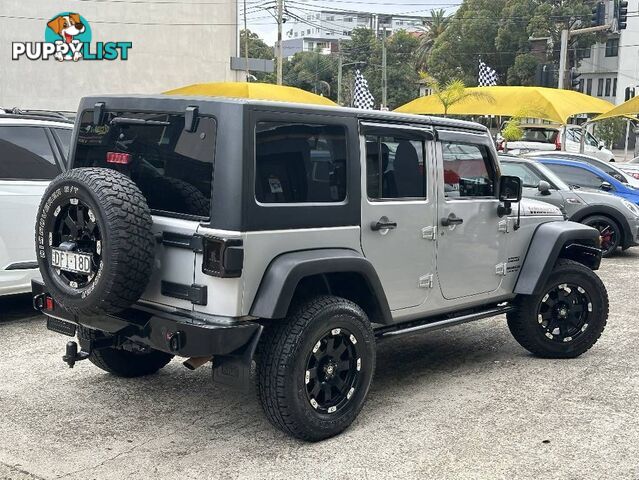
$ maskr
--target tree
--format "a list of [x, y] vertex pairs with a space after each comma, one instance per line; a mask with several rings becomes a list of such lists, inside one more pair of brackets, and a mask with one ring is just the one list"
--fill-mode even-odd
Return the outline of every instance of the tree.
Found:
[[[258, 34], [250, 31], [240, 30], [240, 54], [243, 59], [245, 56], [245, 47], [246, 43], [245, 36], [248, 32], [248, 54], [249, 58], [263, 59], [270, 60], [274, 59], [274, 49], [263, 41]], [[275, 75], [264, 72], [252, 72], [259, 82], [275, 83]]]
[[624, 136], [626, 127], [626, 119], [618, 117], [613, 117], [595, 123], [596, 134], [599, 140], [603, 141], [607, 148], [613, 148], [613, 146], [617, 141]]
[[443, 34], [449, 23], [450, 18], [446, 16], [446, 12], [443, 8], [438, 10], [431, 10], [431, 17], [426, 26], [419, 31], [419, 44], [417, 52], [417, 55], [420, 68], [426, 67], [429, 55], [437, 38]]
[[508, 85], [515, 85], [530, 86], [535, 85], [535, 76], [539, 62], [533, 54], [527, 53], [523, 53], [516, 57], [513, 66], [509, 68], [508, 72], [507, 81]]
[[433, 95], [435, 95], [444, 108], [444, 117], [448, 116], [448, 112], [451, 107], [464, 100], [471, 98], [482, 100], [489, 102], [494, 102], [494, 98], [489, 94], [477, 91], [469, 91], [462, 80], [454, 79], [446, 83], [442, 83], [427, 75], [422, 75]]
[[296, 87], [318, 94], [322, 94], [327, 97], [335, 100], [337, 93], [337, 60], [335, 56], [322, 54], [318, 51], [314, 52], [298, 52], [289, 60], [284, 64], [283, 79], [283, 84]]

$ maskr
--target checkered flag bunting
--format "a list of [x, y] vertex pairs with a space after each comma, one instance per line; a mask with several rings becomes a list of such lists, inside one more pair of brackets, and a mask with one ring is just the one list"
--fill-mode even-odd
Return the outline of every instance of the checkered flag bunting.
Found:
[[494, 86], [497, 85], [497, 72], [481, 60], [479, 62], [478, 87]]
[[357, 108], [366, 109], [374, 109], [374, 98], [369, 89], [367, 81], [358, 69], [355, 77], [355, 85], [353, 97], [353, 106]]

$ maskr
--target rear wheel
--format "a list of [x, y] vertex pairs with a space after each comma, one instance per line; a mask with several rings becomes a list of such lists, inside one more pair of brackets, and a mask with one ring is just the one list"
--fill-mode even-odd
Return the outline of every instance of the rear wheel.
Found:
[[[129, 378], [138, 377], [148, 375], [155, 373], [168, 364], [173, 357], [172, 355], [135, 344], [131, 343], [117, 348], [104, 348], [96, 350], [92, 350], [89, 359], [94, 365], [107, 372], [117, 376]], [[106, 335], [99, 331], [81, 327], [78, 331], [78, 337], [82, 346], [86, 348], [91, 340], [102, 338]]]
[[274, 426], [295, 437], [309, 441], [317, 441], [337, 435], [351, 424], [363, 406], [371, 383], [375, 366], [375, 340], [372, 328], [364, 312], [355, 304], [342, 298], [333, 296], [319, 296], [300, 305], [288, 319], [267, 328], [261, 342], [257, 373], [258, 397], [268, 419]]
[[614, 254], [616, 250], [620, 245], [622, 236], [622, 231], [617, 222], [606, 216], [602, 215], [596, 215], [585, 218], [581, 223], [597, 229], [600, 232], [602, 257], [608, 257]]
[[541, 293], [537, 295], [522, 296], [516, 300], [516, 310], [507, 315], [509, 329], [517, 341], [525, 348], [536, 355], [547, 358], [572, 358], [580, 355], [592, 347], [600, 337], [606, 325], [608, 313], [608, 298], [606, 289], [603, 283], [593, 271], [581, 264], [568, 260], [560, 260], [555, 267]]

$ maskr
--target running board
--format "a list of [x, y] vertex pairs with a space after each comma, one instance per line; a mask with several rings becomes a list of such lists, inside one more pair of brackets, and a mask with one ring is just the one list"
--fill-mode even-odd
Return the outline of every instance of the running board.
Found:
[[413, 333], [431, 331], [443, 328], [459, 325], [465, 323], [483, 319], [498, 315], [505, 314], [515, 309], [510, 305], [503, 305], [501, 306], [496, 306], [487, 310], [474, 311], [474, 312], [452, 317], [444, 316], [437, 316], [409, 322], [381, 327], [375, 330], [376, 337], [381, 338], [386, 338]]

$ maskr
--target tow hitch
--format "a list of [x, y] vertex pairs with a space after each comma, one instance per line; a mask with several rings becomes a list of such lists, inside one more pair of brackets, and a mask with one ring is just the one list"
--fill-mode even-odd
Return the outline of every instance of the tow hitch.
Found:
[[80, 350], [78, 353], [78, 346], [77, 342], [73, 341], [69, 341], [66, 345], [66, 354], [62, 358], [64, 362], [68, 364], [69, 368], [73, 368], [76, 362], [87, 359], [91, 353]]
[[74, 368], [75, 363], [89, 358], [92, 351], [117, 346], [118, 344], [118, 336], [110, 336], [91, 340], [88, 342], [87, 349], [83, 348], [79, 351], [78, 343], [74, 341], [67, 342], [65, 355], [62, 358], [64, 362], [68, 364], [69, 368]]

